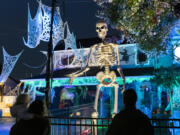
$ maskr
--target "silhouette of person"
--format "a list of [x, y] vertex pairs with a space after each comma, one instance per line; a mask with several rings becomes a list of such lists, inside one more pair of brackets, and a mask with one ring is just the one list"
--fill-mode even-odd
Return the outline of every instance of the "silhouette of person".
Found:
[[16, 118], [16, 122], [17, 122], [21, 119], [25, 119], [26, 120], [30, 119], [34, 117], [33, 114], [32, 114], [28, 112], [28, 108], [30, 103], [30, 96], [27, 94], [20, 94], [16, 99], [16, 101], [12, 107], [10, 108], [10, 112], [13, 118], [14, 117]]
[[22, 119], [14, 125], [14, 129], [10, 133], [10, 135], [50, 135], [50, 126], [49, 121], [48, 119], [44, 117], [44, 105], [42, 101], [40, 100], [35, 100], [35, 101], [31, 103], [28, 109], [28, 112], [34, 115], [35, 116], [31, 119], [27, 119], [29, 120]]
[[143, 113], [140, 110], [136, 109], [137, 94], [136, 94], [135, 90], [131, 89], [128, 89], [123, 93], [123, 97], [124, 109], [117, 114], [112, 121], [112, 122], [106, 134], [107, 135], [154, 135], [154, 130], [152, 126], [148, 117]]

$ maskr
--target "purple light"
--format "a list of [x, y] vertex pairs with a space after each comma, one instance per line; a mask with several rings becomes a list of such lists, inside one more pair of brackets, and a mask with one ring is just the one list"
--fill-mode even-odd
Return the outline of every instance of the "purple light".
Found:
[[75, 88], [75, 86], [69, 85], [65, 85], [64, 88]]

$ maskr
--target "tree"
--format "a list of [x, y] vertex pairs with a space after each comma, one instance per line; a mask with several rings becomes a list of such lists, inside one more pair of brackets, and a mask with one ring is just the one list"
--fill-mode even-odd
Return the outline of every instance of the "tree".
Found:
[[137, 43], [138, 43], [140, 48], [146, 51], [150, 51], [165, 52], [170, 40], [169, 35], [169, 33], [176, 19], [179, 18], [177, 10], [177, 4], [179, 4], [175, 1], [173, 2], [170, 0], [113, 0], [113, 2], [111, 3], [107, 3], [103, 2], [99, 3], [101, 9], [97, 14], [98, 17], [102, 18], [108, 22], [112, 26], [123, 33], [126, 36], [128, 36], [135, 40], [133, 41]]

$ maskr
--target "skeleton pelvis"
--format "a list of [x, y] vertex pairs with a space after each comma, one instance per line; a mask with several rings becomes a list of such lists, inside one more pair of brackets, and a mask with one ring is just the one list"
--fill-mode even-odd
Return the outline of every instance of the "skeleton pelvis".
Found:
[[100, 83], [102, 83], [104, 85], [109, 85], [115, 82], [116, 76], [115, 72], [113, 71], [112, 71], [108, 74], [107, 74], [103, 72], [101, 72], [97, 73], [96, 77]]

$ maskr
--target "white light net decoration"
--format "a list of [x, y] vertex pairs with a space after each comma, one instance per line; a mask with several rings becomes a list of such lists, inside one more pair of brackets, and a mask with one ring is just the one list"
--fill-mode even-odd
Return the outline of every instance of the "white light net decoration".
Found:
[[67, 34], [66, 33], [66, 38], [64, 39], [65, 45], [65, 50], [69, 49], [73, 49], [73, 50], [75, 54], [75, 56], [78, 60], [79, 63], [80, 61], [79, 57], [80, 58], [77, 48], [76, 39], [73, 32], [71, 33], [69, 29], [69, 27], [67, 23], [65, 23]]
[[65, 40], [64, 38], [65, 46], [65, 50], [67, 50], [69, 48], [73, 49], [77, 49], [76, 40], [76, 39], [73, 32], [72, 33], [70, 32], [68, 24], [67, 23], [65, 24], [67, 29], [67, 35]]
[[[55, 10], [54, 14], [53, 27], [53, 48], [55, 48], [55, 47], [59, 41], [64, 39], [64, 24], [61, 18], [60, 11], [59, 7], [56, 7]], [[50, 29], [51, 19], [51, 12], [52, 8], [47, 6], [43, 4], [42, 5], [42, 9], [43, 13], [42, 20], [43, 24], [42, 27], [43, 25], [43, 30], [41, 34], [40, 39], [43, 41], [49, 41], [50, 37], [50, 31], [51, 27]]]
[[95, 2], [99, 5], [101, 5], [105, 3], [112, 3], [114, 1], [112, 0], [92, 0]]
[[50, 29], [51, 23], [51, 8], [45, 5], [42, 5], [43, 16], [42, 17], [42, 22], [43, 24], [42, 25], [43, 29], [42, 27], [42, 32], [40, 36], [40, 40], [48, 42], [50, 37], [50, 31], [51, 27]]
[[53, 50], [57, 44], [60, 40], [64, 40], [64, 28], [65, 30], [64, 24], [61, 17], [60, 13], [59, 9], [60, 10], [57, 6], [56, 10], [57, 10], [54, 15], [53, 30]]
[[[52, 8], [45, 5], [40, 2], [42, 1], [38, 1], [39, 5], [36, 15], [34, 19], [32, 19], [29, 8], [29, 4], [28, 7], [28, 39], [27, 44], [24, 39], [23, 37], [24, 43], [25, 45], [30, 48], [34, 48], [38, 46], [40, 42], [40, 40], [47, 42], [49, 41], [50, 37], [51, 12]], [[60, 12], [59, 6], [55, 8], [53, 23], [53, 50], [59, 41], [64, 39], [64, 24], [61, 17]]]
[[[89, 56], [90, 50], [90, 48], [82, 48], [73, 50], [75, 49], [64, 50], [54, 51], [53, 60], [54, 66], [54, 70], [58, 70], [66, 68], [81, 68], [83, 67], [87, 64]], [[151, 62], [152, 58], [148, 55], [145, 56], [147, 56], [147, 60], [145, 64], [143, 63], [139, 63], [137, 62], [138, 56], [137, 57], [138, 53], [137, 45], [135, 44], [125, 44], [127, 45], [119, 46], [119, 58], [121, 62], [121, 65], [125, 66], [138, 67], [141, 65], [150, 66], [154, 65], [153, 64], [153, 62]], [[92, 55], [89, 60], [89, 67], [96, 67], [101, 65], [97, 62], [95, 55], [96, 53], [97, 52], [93, 50]], [[117, 63], [117, 60], [115, 60], [115, 63], [113, 63], [114, 67]], [[75, 50], [77, 53], [77, 54], [74, 52]], [[45, 73], [45, 69], [44, 72], [42, 73]]]
[[45, 96], [45, 93], [41, 92], [36, 89], [39, 87], [33, 87], [33, 86], [29, 88], [28, 93], [29, 94], [31, 98], [31, 102], [33, 102], [36, 98], [38, 96]]
[[23, 37], [23, 40], [25, 45], [30, 48], [34, 48], [38, 46], [40, 42], [40, 38], [39, 38], [42, 31], [42, 21], [41, 17], [42, 19], [41, 3], [40, 3], [35, 17], [33, 18], [35, 19], [32, 19], [29, 7], [29, 3], [28, 6], [28, 36], [27, 43]]
[[5, 82], [13, 69], [16, 63], [23, 51], [22, 51], [18, 54], [14, 56], [9, 55], [5, 50], [3, 47], [3, 49], [4, 61], [2, 71], [0, 77], [0, 82]]

